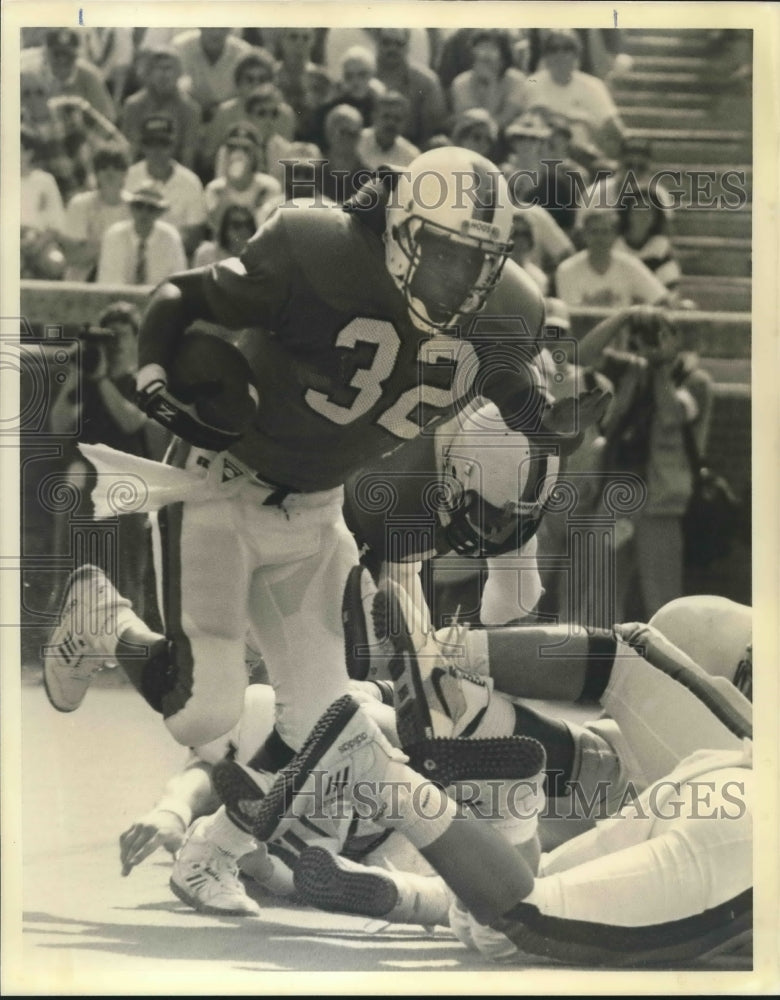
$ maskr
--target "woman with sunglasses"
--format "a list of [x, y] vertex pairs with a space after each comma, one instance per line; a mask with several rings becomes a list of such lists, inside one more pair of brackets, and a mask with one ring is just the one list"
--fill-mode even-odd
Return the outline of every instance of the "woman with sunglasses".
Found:
[[206, 266], [227, 258], [239, 256], [255, 231], [256, 227], [254, 215], [246, 206], [231, 204], [224, 208], [219, 223], [215, 239], [203, 242], [196, 250], [193, 261], [193, 267]]

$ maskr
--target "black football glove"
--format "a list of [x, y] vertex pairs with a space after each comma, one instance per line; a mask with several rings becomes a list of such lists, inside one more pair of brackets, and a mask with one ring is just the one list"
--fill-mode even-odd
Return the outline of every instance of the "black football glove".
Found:
[[164, 378], [155, 378], [138, 389], [136, 400], [138, 407], [152, 419], [168, 429], [175, 435], [195, 446], [217, 452], [228, 450], [242, 438], [243, 432], [232, 431], [209, 424], [199, 416], [194, 406], [185, 403], [176, 397], [169, 391]]

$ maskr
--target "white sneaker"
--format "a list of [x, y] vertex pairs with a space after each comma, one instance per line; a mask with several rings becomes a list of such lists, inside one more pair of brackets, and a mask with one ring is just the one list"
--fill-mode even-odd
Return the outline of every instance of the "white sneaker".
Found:
[[169, 883], [171, 889], [178, 898], [199, 912], [212, 915], [259, 916], [261, 911], [259, 905], [248, 896], [239, 876], [236, 857], [211, 842], [198, 830], [208, 817], [201, 817], [192, 824], [183, 844], [176, 857]]
[[87, 564], [74, 571], [69, 579], [59, 620], [51, 634], [49, 643], [43, 650], [45, 690], [52, 706], [60, 712], [72, 712], [80, 706], [95, 673], [104, 666], [117, 666], [112, 658], [117, 644], [117, 616], [121, 609], [130, 609], [131, 602], [121, 596], [98, 567]]
[[475, 732], [486, 710], [492, 691], [492, 680], [462, 670], [452, 665], [447, 656], [447, 650], [436, 639], [432, 631], [424, 631], [420, 624], [420, 616], [406, 590], [387, 581], [380, 586], [374, 599], [373, 616], [376, 635], [391, 642], [395, 652], [388, 668], [394, 681], [394, 693], [398, 735], [402, 747], [406, 748], [434, 738], [467, 738]]
[[[252, 796], [245, 769], [235, 761], [225, 760], [215, 765], [211, 779], [231, 819], [261, 841], [279, 840], [289, 831], [296, 832], [302, 820], [310, 827], [343, 822], [351, 818], [353, 810], [352, 794], [356, 784], [361, 783], [361, 805], [371, 806], [371, 788], [379, 795], [386, 784], [388, 764], [392, 761], [405, 762], [407, 757], [388, 742], [376, 724], [350, 695], [344, 695], [330, 706], [317, 723], [303, 747], [290, 763], [278, 774], [272, 788], [263, 796]], [[380, 811], [388, 806], [378, 799], [372, 804]]]
[[427, 927], [445, 924], [452, 896], [442, 879], [435, 875], [422, 875], [364, 865], [335, 854], [321, 847], [310, 847], [302, 852], [294, 869], [295, 888], [304, 903], [331, 912], [352, 914], [399, 923], [421, 924]]

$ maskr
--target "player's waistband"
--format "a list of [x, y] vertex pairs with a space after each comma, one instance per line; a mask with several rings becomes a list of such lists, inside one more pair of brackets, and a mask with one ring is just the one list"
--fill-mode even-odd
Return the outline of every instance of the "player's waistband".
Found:
[[192, 468], [197, 466], [207, 469], [224, 484], [243, 479], [267, 493], [260, 503], [264, 506], [279, 506], [286, 501], [304, 507], [320, 507], [332, 502], [340, 503], [343, 492], [341, 487], [318, 491], [304, 491], [288, 485], [276, 483], [268, 479], [258, 471], [230, 453], [208, 451], [181, 442], [182, 448], [173, 447], [167, 459], [170, 464], [181, 467]]

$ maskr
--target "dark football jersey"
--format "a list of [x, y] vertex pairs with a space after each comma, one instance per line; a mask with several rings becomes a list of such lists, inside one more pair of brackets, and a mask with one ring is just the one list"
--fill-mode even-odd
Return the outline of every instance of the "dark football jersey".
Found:
[[[249, 359], [255, 373], [261, 404], [252, 428], [231, 451], [270, 482], [305, 491], [322, 490], [342, 484], [351, 470], [417, 436], [422, 428], [448, 416], [472, 395], [488, 357], [493, 381], [504, 391], [505, 381], [494, 378], [497, 367], [506, 366], [500, 344], [532, 345], [542, 323], [541, 299], [529, 279], [509, 262], [488, 306], [465, 330], [453, 330], [451, 336], [424, 335], [411, 324], [403, 298], [385, 268], [383, 240], [356, 215], [331, 207], [309, 208], [293, 205], [279, 209], [251, 239], [240, 259], [222, 262], [202, 271], [200, 294], [213, 322], [238, 332], [232, 337]], [[528, 375], [520, 361], [513, 376], [520, 386], [528, 387]]]

